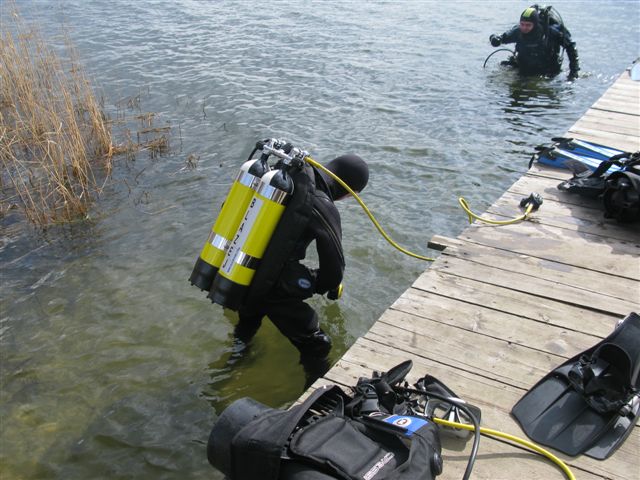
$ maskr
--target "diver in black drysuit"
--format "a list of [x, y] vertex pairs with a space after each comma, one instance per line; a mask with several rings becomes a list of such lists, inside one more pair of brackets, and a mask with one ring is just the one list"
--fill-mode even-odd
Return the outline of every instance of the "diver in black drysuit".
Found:
[[[313, 211], [311, 218], [273, 289], [263, 302], [242, 306], [239, 311], [239, 321], [234, 331], [236, 353], [241, 354], [260, 327], [263, 317], [268, 317], [279, 330], [300, 352], [300, 362], [304, 368], [306, 376], [306, 388], [329, 369], [328, 356], [331, 346], [331, 338], [320, 328], [317, 312], [303, 301], [316, 293], [335, 299], [343, 277], [345, 263], [341, 240], [342, 236], [340, 216], [334, 202], [348, 195], [347, 191], [327, 174], [314, 169], [316, 188], [312, 199]], [[327, 164], [326, 168], [343, 180], [352, 190], [359, 192], [366, 186], [369, 174], [367, 164], [358, 156], [349, 154], [338, 157]], [[305, 258], [307, 248], [315, 239], [318, 256], [319, 268], [311, 269], [299, 262]]]
[[495, 47], [504, 44], [515, 43], [516, 55], [508, 61], [503, 63], [517, 67], [523, 75], [542, 75], [555, 76], [560, 72], [563, 58], [560, 51], [562, 47], [566, 52], [570, 62], [568, 79], [572, 80], [578, 78], [579, 66], [578, 52], [567, 28], [551, 22], [546, 29], [542, 24], [537, 8], [530, 7], [523, 12], [520, 19], [520, 23], [501, 35], [490, 35], [490, 44]]

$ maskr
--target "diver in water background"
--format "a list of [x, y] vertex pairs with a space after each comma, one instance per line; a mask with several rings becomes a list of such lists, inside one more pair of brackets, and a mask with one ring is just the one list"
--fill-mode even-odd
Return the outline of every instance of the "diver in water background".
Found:
[[[234, 354], [240, 355], [260, 327], [263, 317], [267, 316], [278, 329], [300, 351], [300, 361], [304, 368], [306, 377], [306, 388], [329, 369], [328, 357], [331, 347], [330, 337], [320, 328], [318, 316], [314, 309], [304, 301], [316, 294], [327, 294], [330, 299], [337, 299], [341, 286], [345, 264], [342, 246], [342, 236], [340, 216], [334, 202], [350, 195], [343, 187], [326, 173], [314, 169], [315, 187], [312, 198], [312, 215], [269, 295], [258, 303], [243, 305], [238, 311], [239, 321], [234, 330]], [[335, 158], [326, 165], [327, 169], [339, 177], [357, 194], [368, 184], [369, 173], [367, 163], [356, 155], [350, 154]], [[318, 269], [311, 269], [299, 262], [305, 258], [307, 249], [314, 240], [318, 255]]]
[[544, 75], [555, 76], [560, 72], [563, 58], [561, 48], [565, 50], [569, 59], [569, 72], [568, 79], [572, 80], [578, 78], [579, 66], [578, 53], [570, 33], [555, 10], [551, 6], [541, 9], [536, 5], [526, 9], [521, 15], [519, 24], [501, 35], [492, 34], [489, 39], [492, 46], [496, 47], [502, 44], [516, 43], [516, 54], [508, 61], [503, 63], [517, 67], [523, 75]]

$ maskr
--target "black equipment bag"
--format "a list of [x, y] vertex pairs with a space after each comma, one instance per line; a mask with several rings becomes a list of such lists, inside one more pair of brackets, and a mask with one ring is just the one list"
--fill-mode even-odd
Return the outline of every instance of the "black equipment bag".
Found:
[[[209, 462], [232, 480], [253, 480], [257, 478], [268, 480], [388, 480], [433, 479], [442, 471], [441, 448], [437, 425], [425, 418], [384, 414], [350, 418], [344, 414], [344, 404], [353, 400], [337, 386], [318, 389], [303, 403], [285, 411], [266, 407], [254, 402], [247, 404], [247, 399], [238, 400], [222, 413], [211, 433], [207, 449]], [[248, 414], [242, 419], [243, 409]]]
[[634, 170], [630, 170], [616, 172], [611, 174], [606, 178], [603, 196], [603, 200], [605, 211], [605, 217], [610, 218], [614, 218], [621, 223], [628, 223], [640, 220], [640, 175]]

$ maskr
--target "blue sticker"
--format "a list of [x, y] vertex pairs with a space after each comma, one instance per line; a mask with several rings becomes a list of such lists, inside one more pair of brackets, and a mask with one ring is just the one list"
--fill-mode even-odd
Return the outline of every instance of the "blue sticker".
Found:
[[418, 417], [406, 416], [392, 415], [382, 419], [386, 422], [405, 429], [408, 432], [405, 434], [409, 435], [418, 430], [428, 423], [428, 421]]
[[306, 278], [299, 278], [298, 281], [298, 286], [304, 289], [309, 289], [311, 286], [311, 281]]

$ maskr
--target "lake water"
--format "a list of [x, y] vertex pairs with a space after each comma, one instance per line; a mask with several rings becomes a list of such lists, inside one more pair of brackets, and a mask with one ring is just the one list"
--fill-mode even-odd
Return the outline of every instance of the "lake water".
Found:
[[[222, 478], [206, 463], [205, 442], [216, 415], [232, 401], [247, 394], [273, 407], [286, 406], [301, 394], [304, 381], [296, 350], [266, 321], [249, 354], [231, 369], [225, 368], [235, 316], [212, 304], [187, 279], [233, 176], [257, 140], [273, 136], [288, 139], [322, 162], [349, 151], [360, 155], [370, 163], [371, 180], [362, 197], [391, 236], [408, 249], [428, 255], [427, 242], [434, 235], [456, 236], [468, 223], [456, 200], [463, 194], [475, 211], [482, 212], [525, 172], [533, 147], [565, 132], [639, 55], [639, 1], [555, 1], [578, 45], [583, 75], [576, 83], [565, 82], [566, 72], [555, 79], [523, 79], [499, 66], [506, 54], [498, 53], [482, 68], [485, 57], [493, 51], [487, 37], [510, 28], [528, 4], [521, 2], [366, 2], [142, 0], [83, 1], [19, 0], [23, 17], [40, 22], [43, 32], [54, 36], [65, 26], [105, 99], [105, 109], [115, 116], [119, 99], [139, 96], [141, 111], [156, 112], [156, 125], [171, 125], [171, 153], [153, 160], [142, 151], [134, 161], [118, 160], [113, 177], [88, 222], [41, 235], [25, 228], [13, 215], [2, 219], [0, 347], [2, 356], [0, 462], [3, 478], [125, 479]], [[429, 265], [396, 252], [380, 237], [353, 199], [340, 203], [347, 263], [344, 297], [337, 303], [319, 297], [312, 301], [334, 343], [331, 360], [335, 361]], [[197, 169], [187, 169], [187, 158], [198, 158]], [[4, 16], [9, 2], [0, 2]]]

